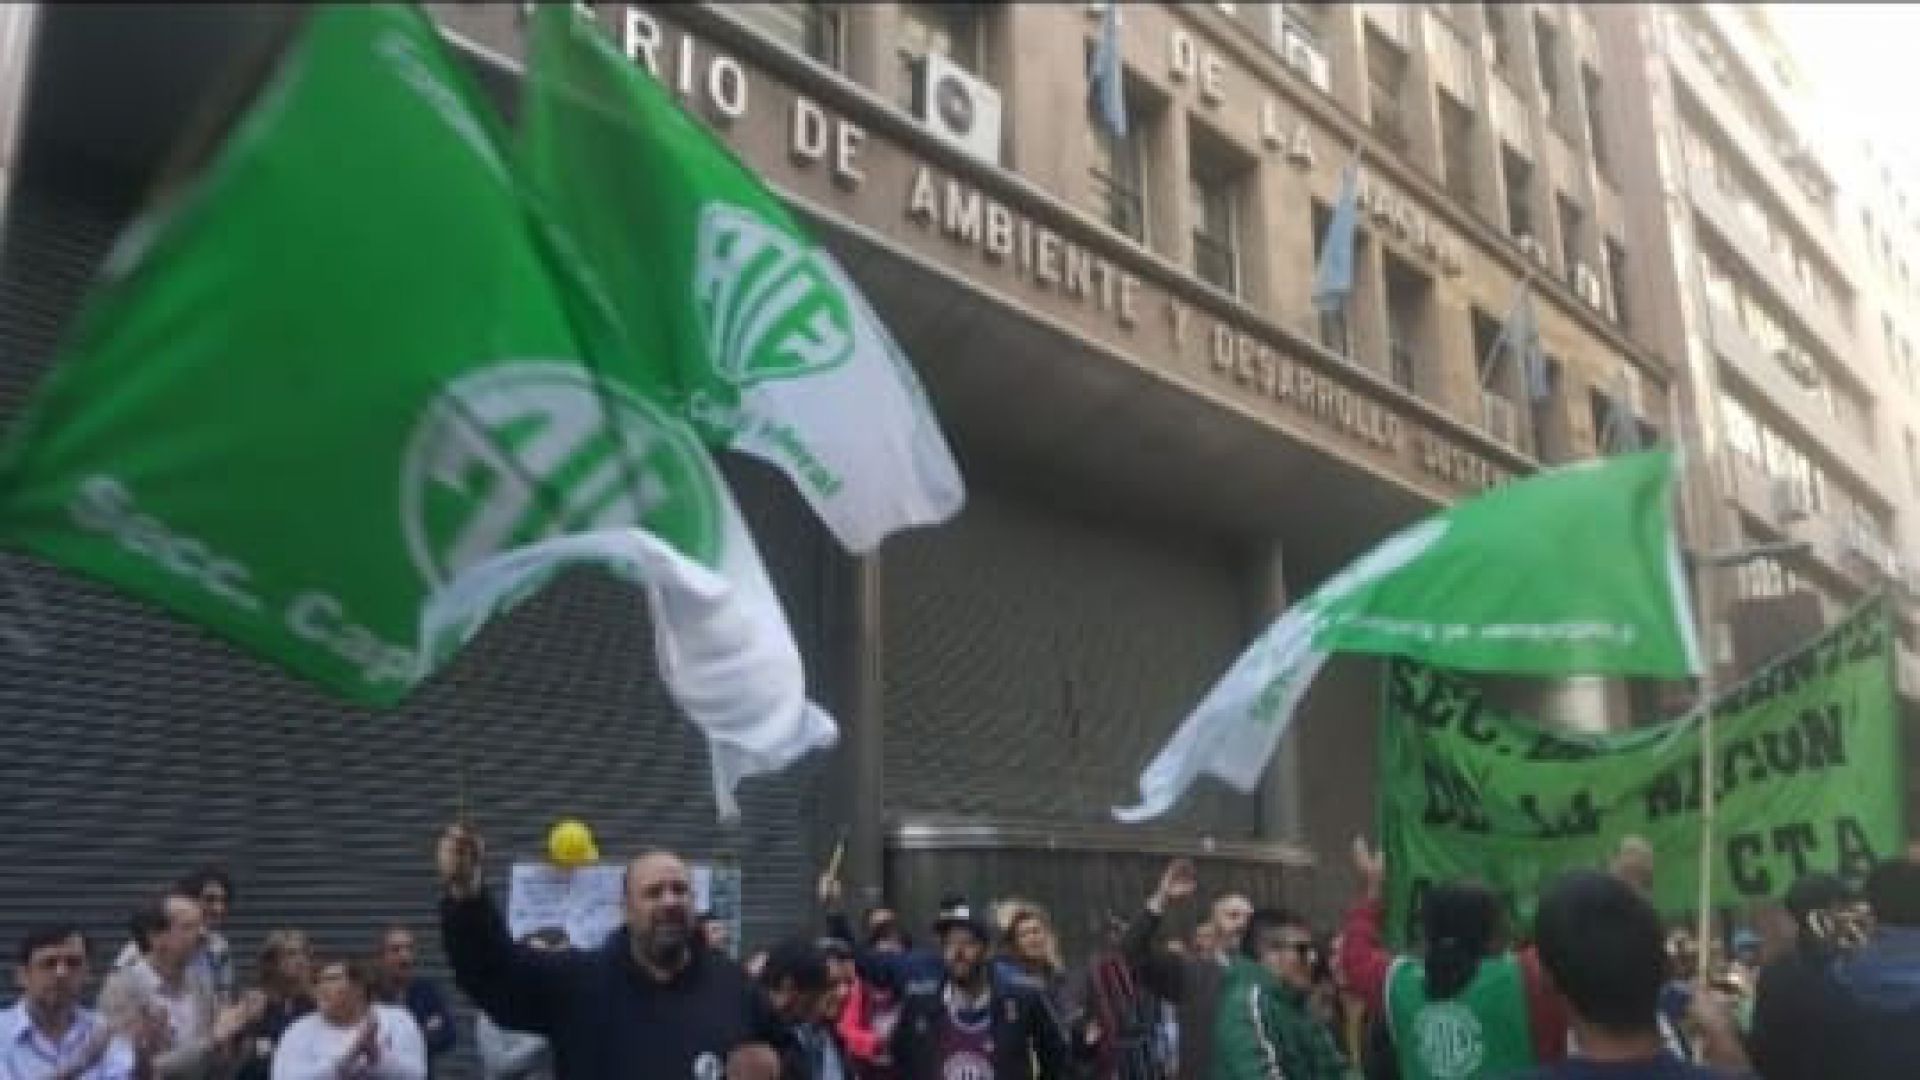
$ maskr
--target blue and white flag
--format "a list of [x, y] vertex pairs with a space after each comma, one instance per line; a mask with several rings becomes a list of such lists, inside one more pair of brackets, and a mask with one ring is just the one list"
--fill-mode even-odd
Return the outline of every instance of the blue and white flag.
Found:
[[1343, 169], [1341, 188], [1323, 239], [1315, 276], [1312, 303], [1317, 311], [1336, 312], [1343, 310], [1352, 292], [1357, 221], [1358, 156]]
[[1094, 113], [1115, 140], [1127, 138], [1127, 120], [1124, 89], [1124, 76], [1119, 35], [1119, 3], [1115, 0], [1108, 0], [1103, 15], [1099, 38], [1089, 66], [1089, 84]]

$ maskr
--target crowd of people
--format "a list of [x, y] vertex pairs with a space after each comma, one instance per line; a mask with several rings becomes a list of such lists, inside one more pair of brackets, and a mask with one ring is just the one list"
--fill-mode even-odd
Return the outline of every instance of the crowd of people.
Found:
[[[1419, 951], [1397, 956], [1384, 943], [1383, 861], [1362, 841], [1352, 853], [1360, 890], [1336, 934], [1323, 935], [1301, 915], [1221, 894], [1183, 940], [1166, 935], [1169, 915], [1197, 898], [1194, 864], [1175, 859], [1131, 917], [1113, 916], [1094, 955], [1069, 965], [1043, 907], [1017, 898], [979, 909], [957, 895], [941, 902], [922, 945], [897, 910], [877, 905], [853, 920], [832, 873], [819, 880], [820, 917], [740, 964], [728, 957], [727, 924], [696, 912], [687, 864], [669, 851], [643, 853], [626, 867], [624, 925], [601, 947], [576, 949], [551, 930], [516, 941], [484, 881], [484, 846], [470, 827], [454, 826], [439, 841], [440, 935], [459, 987], [478, 1010], [474, 1036], [488, 1080], [666, 1077], [705, 1080], [1267, 1080], [1540, 1078], [1685, 1080], [1718, 1076], [1888, 1078], [1920, 1075], [1920, 862], [1901, 858], [1876, 867], [1858, 897], [1835, 878], [1807, 874], [1785, 896], [1791, 929], [1772, 947], [1746, 934], [1724, 956], [1671, 933], [1651, 903], [1652, 850], [1630, 840], [1610, 866], [1563, 875], [1540, 894], [1531, 927], [1509, 927], [1503, 897], [1472, 881], [1434, 886], [1421, 902]], [[247, 983], [223, 933], [234, 884], [218, 868], [199, 869], [131, 917], [129, 941], [86, 1008], [92, 945], [76, 926], [55, 924], [31, 931], [18, 944], [19, 1001], [0, 1015], [0, 1080], [425, 1080], [459, 1037], [448, 993], [416, 972], [416, 939], [405, 926], [390, 926], [363, 956], [317, 955], [298, 929], [267, 934]]]

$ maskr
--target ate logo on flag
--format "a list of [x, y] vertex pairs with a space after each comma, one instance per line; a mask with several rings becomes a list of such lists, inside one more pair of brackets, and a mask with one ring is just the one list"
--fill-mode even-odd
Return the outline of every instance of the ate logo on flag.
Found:
[[818, 254], [752, 213], [724, 203], [709, 203], [700, 211], [693, 297], [717, 372], [739, 389], [769, 380], [797, 378], [826, 372], [844, 365], [853, 356], [861, 328], [849, 300]]
[[684, 427], [639, 396], [568, 363], [525, 362], [484, 368], [450, 384], [425, 410], [409, 442], [401, 486], [402, 520], [411, 559], [425, 581], [438, 588], [478, 561], [518, 545], [565, 534], [640, 523], [675, 542], [693, 559], [711, 563], [720, 545], [721, 509], [699, 446]]

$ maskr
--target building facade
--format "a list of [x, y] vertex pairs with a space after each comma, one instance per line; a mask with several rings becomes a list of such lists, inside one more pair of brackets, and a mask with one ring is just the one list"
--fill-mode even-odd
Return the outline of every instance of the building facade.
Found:
[[[1341, 853], [1374, 822], [1378, 665], [1342, 657], [1324, 674], [1260, 793], [1245, 797], [1209, 782], [1156, 829], [1117, 830], [1108, 815], [1185, 712], [1278, 610], [1396, 529], [1444, 505], [1546, 465], [1666, 437], [1687, 405], [1649, 271], [1676, 258], [1641, 248], [1632, 192], [1639, 87], [1624, 74], [1648, 69], [1633, 22], [1578, 4], [1125, 4], [1120, 21], [1128, 134], [1113, 138], [1090, 112], [1086, 67], [1104, 12], [1098, 4], [593, 4], [606, 30], [781, 192], [844, 262], [917, 366], [969, 480], [969, 506], [952, 524], [897, 537], [863, 560], [841, 553], [779, 480], [744, 462], [729, 467], [843, 745], [787, 775], [747, 785], [744, 831], [713, 826], [702, 753], [651, 675], [645, 616], [631, 591], [593, 577], [572, 579], [498, 625], [407, 708], [381, 716], [348, 710], [184, 625], [42, 565], [28, 564], [45, 650], [1, 652], [0, 774], [23, 808], [0, 853], [50, 871], [0, 902], [0, 937], [52, 905], [116, 926], [134, 890], [204, 856], [228, 858], [240, 874], [243, 930], [258, 911], [342, 940], [394, 917], [431, 918], [430, 838], [456, 807], [459, 774], [496, 851], [533, 856], [554, 817], [587, 818], [610, 853], [661, 843], [743, 866], [748, 937], [766, 940], [809, 910], [812, 870], [843, 836], [853, 883], [920, 916], [955, 887], [985, 898], [1016, 886], [1058, 906], [1069, 938], [1083, 939], [1094, 905], [1129, 906], [1168, 852], [1205, 854], [1209, 878], [1330, 915], [1349, 887]], [[158, 14], [112, 5], [37, 8], [6, 104], [23, 101], [11, 150], [0, 283], [0, 410], [15, 413], [47, 362], [91, 272], [229, 63], [273, 42], [288, 9], [209, 5]], [[508, 5], [427, 5], [482, 84], [510, 116], [525, 41], [522, 15]], [[1645, 686], [1573, 680], [1491, 688], [1572, 728], [1616, 728], [1662, 705]], [[1336, 317], [1310, 304], [1316, 250], [1347, 165], [1358, 154], [1362, 227], [1353, 299]], [[1498, 342], [1522, 289], [1531, 297], [1549, 365], [1535, 386]], [[1868, 511], [1887, 511], [1879, 478], [1836, 469]], [[1839, 368], [1848, 354], [1801, 325], [1820, 361]]]
[[[1678, 430], [1695, 460], [1688, 504], [1701, 545], [1724, 553], [1785, 544], [1786, 551], [1710, 571], [1711, 636], [1723, 679], [1743, 674], [1879, 591], [1891, 590], [1899, 602], [1901, 708], [1911, 728], [1920, 692], [1907, 568], [1917, 522], [1913, 462], [1903, 457], [1914, 431], [1910, 333], [1913, 292], [1900, 281], [1897, 247], [1882, 236], [1849, 184], [1848, 148], [1810, 120], [1811, 89], [1761, 7], [1707, 4], [1624, 6], [1599, 13], [1620, 56], [1640, 56], [1646, 92], [1632, 118], [1628, 194], [1648, 258], [1638, 299], [1650, 316], [1644, 340], [1682, 369]], [[1887, 217], [1886, 228], [1902, 228], [1905, 218]]]

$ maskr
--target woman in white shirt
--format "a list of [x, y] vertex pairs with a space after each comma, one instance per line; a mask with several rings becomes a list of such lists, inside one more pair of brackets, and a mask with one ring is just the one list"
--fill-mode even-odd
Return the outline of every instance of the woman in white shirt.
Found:
[[427, 1058], [424, 1041], [415, 1021], [405, 1009], [372, 1001], [372, 972], [359, 962], [333, 961], [320, 967], [315, 985], [317, 1011], [298, 1020], [284, 1033], [272, 1059], [272, 1080], [426, 1080]]

